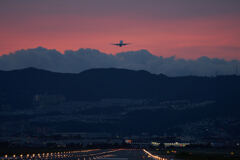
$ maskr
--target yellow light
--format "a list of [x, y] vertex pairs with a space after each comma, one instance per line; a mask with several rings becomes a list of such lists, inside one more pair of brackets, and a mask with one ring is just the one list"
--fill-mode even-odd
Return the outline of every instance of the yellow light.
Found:
[[143, 151], [149, 156], [147, 157], [152, 157], [153, 159], [160, 160], [164, 160], [166, 159], [152, 154], [146, 150], [144, 148]]

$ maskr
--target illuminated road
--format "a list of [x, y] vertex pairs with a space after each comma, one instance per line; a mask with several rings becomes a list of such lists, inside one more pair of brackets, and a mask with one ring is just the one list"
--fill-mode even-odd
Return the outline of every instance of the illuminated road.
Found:
[[144, 160], [168, 160], [165, 158], [161, 157], [151, 154], [149, 151], [140, 149], [108, 149], [104, 150], [96, 149], [95, 150], [91, 150], [73, 151], [65, 152], [45, 153], [20, 155], [14, 155], [10, 157], [11, 156], [5, 155], [4, 157], [0, 157], [1, 159], [2, 160]]

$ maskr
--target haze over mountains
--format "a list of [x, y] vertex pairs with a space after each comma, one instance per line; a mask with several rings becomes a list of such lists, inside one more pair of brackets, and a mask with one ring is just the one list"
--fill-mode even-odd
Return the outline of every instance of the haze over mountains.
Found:
[[174, 57], [159, 57], [152, 54], [146, 50], [131, 51], [127, 52], [121, 53], [114, 55], [103, 53], [97, 50], [91, 49], [80, 49], [76, 51], [70, 50], [65, 51], [64, 54], [62, 54], [56, 50], [48, 49], [41, 47], [36, 48], [24, 50], [20, 50], [10, 54], [1, 56], [0, 59], [0, 70], [7, 70], [20, 69], [28, 67], [34, 67], [51, 71], [67, 73], [78, 73], [87, 69], [98, 68], [122, 68], [134, 70], [145, 70], [157, 74], [161, 73], [170, 76], [176, 76], [195, 75], [204, 76], [227, 75], [237, 74], [240, 66], [240, 62], [236, 60], [227, 61], [223, 59], [203, 57], [193, 60], [178, 59]]

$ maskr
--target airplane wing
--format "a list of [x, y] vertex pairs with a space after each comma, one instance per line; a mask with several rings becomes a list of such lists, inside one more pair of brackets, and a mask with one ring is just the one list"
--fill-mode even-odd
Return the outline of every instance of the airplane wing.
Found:
[[113, 44], [112, 45], [120, 46], [120, 44], [115, 44], [117, 43]]
[[111, 43], [111, 45], [115, 45], [120, 47], [132, 44], [130, 43]]
[[122, 44], [114, 43], [115, 44], [111, 44], [119, 47], [120, 47], [124, 46]]

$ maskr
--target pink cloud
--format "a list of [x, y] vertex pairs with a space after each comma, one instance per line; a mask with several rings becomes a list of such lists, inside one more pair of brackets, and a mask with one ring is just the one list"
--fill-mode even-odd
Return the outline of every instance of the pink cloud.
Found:
[[[227, 59], [231, 59], [235, 58], [240, 59], [240, 54], [238, 54], [238, 50], [233, 50], [230, 48], [221, 49], [221, 47], [228, 46], [240, 47], [240, 22], [235, 20], [239, 18], [232, 15], [225, 17], [216, 16], [208, 17], [203, 17], [196, 19], [169, 19], [148, 19], [145, 17], [141, 17], [133, 19], [126, 19], [124, 14], [120, 17], [114, 17], [110, 16], [101, 18], [97, 17], [90, 18], [84, 15], [66, 14], [60, 15], [52, 15], [41, 15], [32, 17], [28, 17], [17, 20], [9, 20], [7, 25], [6, 23], [0, 26], [0, 31], [1, 35], [0, 40], [1, 44], [0, 49], [0, 53], [2, 54], [24, 48], [32, 48], [38, 46], [43, 46], [49, 48], [56, 48], [62, 52], [67, 49], [90, 48], [95, 48], [108, 53], [115, 53], [130, 50], [147, 49], [157, 55], [166, 57], [174, 55], [180, 58], [196, 58], [201, 56], [218, 57], [223, 57]], [[113, 42], [116, 42], [121, 39], [134, 43], [126, 48], [119, 48], [109, 45]]]

